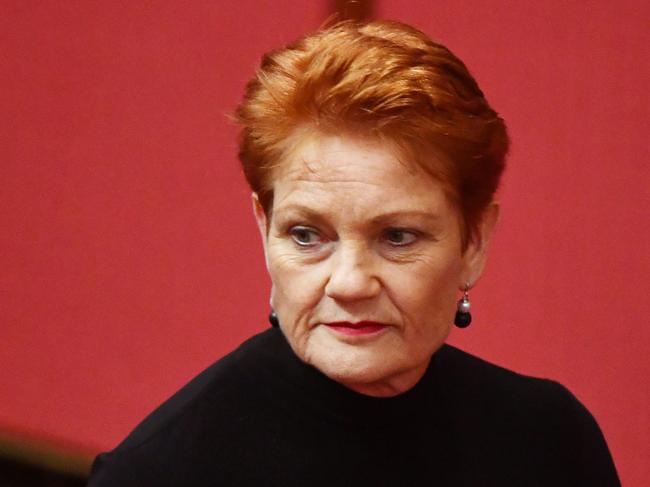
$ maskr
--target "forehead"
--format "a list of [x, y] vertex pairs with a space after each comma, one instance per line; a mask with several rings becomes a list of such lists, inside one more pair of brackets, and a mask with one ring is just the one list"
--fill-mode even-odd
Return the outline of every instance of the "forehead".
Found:
[[388, 144], [375, 141], [336, 136], [308, 136], [298, 140], [287, 153], [283, 163], [277, 168], [273, 179], [274, 193], [274, 211], [290, 203], [306, 203], [328, 207], [334, 205], [346, 207], [350, 211], [377, 211], [383, 209], [387, 211], [412, 210], [439, 212], [442, 207], [448, 207], [448, 202], [441, 184], [416, 164], [401, 157], [395, 149]]
[[283, 160], [274, 173], [274, 181], [302, 180], [316, 182], [342, 182], [363, 179], [370, 181], [379, 176], [383, 177], [392, 176], [405, 182], [413, 178], [420, 178], [425, 172], [416, 164], [401, 156], [398, 151], [387, 142], [342, 136], [308, 134], [295, 138]]

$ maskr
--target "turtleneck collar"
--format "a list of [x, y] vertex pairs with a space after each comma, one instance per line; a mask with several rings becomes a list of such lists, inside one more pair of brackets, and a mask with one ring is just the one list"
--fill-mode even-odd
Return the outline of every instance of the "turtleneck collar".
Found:
[[382, 426], [389, 427], [393, 424], [397, 427], [403, 427], [404, 421], [415, 422], [420, 415], [431, 415], [436, 387], [436, 356], [434, 355], [424, 375], [414, 387], [403, 393], [392, 397], [373, 397], [358, 393], [331, 379], [312, 366], [305, 363], [296, 356], [280, 329], [273, 328], [257, 336], [262, 342], [256, 348], [256, 358], [244, 361], [252, 366], [247, 372], [263, 391], [271, 395], [275, 403], [280, 398], [291, 398], [289, 408], [295, 411], [305, 412], [310, 409], [320, 417], [339, 422], [350, 423], [360, 428]]

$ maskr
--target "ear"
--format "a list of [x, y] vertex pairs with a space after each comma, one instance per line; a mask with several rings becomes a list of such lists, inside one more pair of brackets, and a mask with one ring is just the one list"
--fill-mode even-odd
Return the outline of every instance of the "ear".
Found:
[[466, 282], [472, 287], [482, 274], [487, 258], [487, 252], [494, 229], [499, 218], [500, 207], [498, 203], [493, 201], [484, 212], [482, 216], [481, 221], [476, 231], [472, 236], [464, 253], [463, 257], [465, 264], [465, 269], [463, 275], [464, 281], [459, 284], [459, 289], [464, 290]]
[[257, 193], [253, 192], [251, 196], [252, 198], [253, 210], [256, 221], [260, 235], [262, 240], [267, 268], [268, 268], [267, 239], [268, 231], [268, 226], [269, 222], [267, 220], [266, 214], [259, 200]]

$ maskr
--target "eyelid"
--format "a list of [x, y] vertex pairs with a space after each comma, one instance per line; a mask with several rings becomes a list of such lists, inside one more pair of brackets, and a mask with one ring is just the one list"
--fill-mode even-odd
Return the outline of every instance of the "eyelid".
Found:
[[[415, 243], [422, 236], [422, 232], [413, 229], [407, 228], [396, 227], [392, 227], [385, 230], [382, 236], [383, 240], [387, 241], [390, 246], [395, 247], [406, 247]], [[406, 235], [410, 235], [411, 237], [408, 242], [402, 243], [398, 243], [392, 242], [388, 239], [388, 235], [392, 232], [398, 232]]]
[[[306, 225], [293, 225], [288, 228], [287, 232], [295, 244], [299, 247], [305, 249], [312, 248], [319, 244], [323, 242], [322, 234], [316, 229], [310, 226]], [[299, 231], [309, 233], [318, 237], [318, 241], [314, 242], [307, 243], [301, 242], [295, 237], [294, 232]]]

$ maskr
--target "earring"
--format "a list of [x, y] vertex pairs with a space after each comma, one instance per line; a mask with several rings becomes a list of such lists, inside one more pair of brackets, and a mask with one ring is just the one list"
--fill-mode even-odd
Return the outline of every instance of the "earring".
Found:
[[277, 328], [279, 327], [279, 321], [275, 311], [272, 310], [270, 314], [269, 315], [269, 321], [272, 327]]
[[472, 318], [470, 312], [470, 308], [471, 306], [468, 293], [469, 287], [469, 283], [467, 283], [462, 297], [457, 304], [457, 311], [455, 316], [454, 323], [457, 327], [461, 328], [465, 328], [469, 326], [471, 322]]

